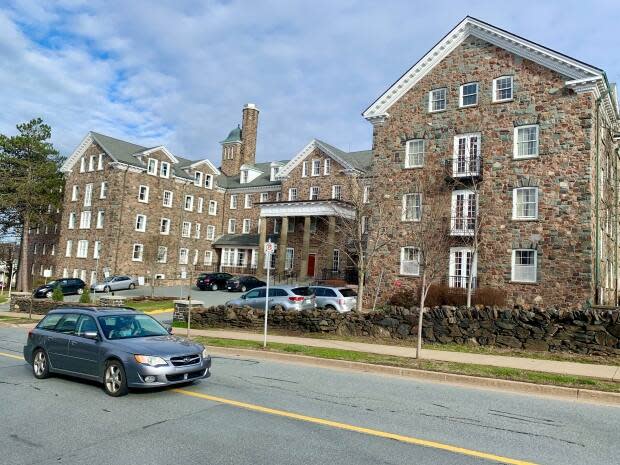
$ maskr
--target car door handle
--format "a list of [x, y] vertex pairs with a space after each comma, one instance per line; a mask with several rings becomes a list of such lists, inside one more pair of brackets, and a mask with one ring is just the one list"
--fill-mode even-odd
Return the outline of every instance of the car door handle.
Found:
[[69, 343], [71, 344], [69, 345], [75, 345], [79, 342], [71, 340]]

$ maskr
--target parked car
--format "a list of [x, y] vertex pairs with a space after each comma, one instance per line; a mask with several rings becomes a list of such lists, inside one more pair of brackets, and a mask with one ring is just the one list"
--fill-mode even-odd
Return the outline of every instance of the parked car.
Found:
[[[315, 308], [316, 304], [315, 295], [309, 286], [278, 285], [269, 287], [269, 307], [273, 309], [279, 306], [286, 310], [293, 310], [297, 311], [304, 310], [311, 310]], [[248, 306], [259, 309], [264, 309], [265, 305], [266, 287], [261, 287], [252, 290], [241, 296], [226, 303], [227, 306]]]
[[114, 397], [126, 394], [129, 388], [151, 388], [193, 381], [210, 376], [211, 358], [203, 346], [183, 338], [174, 336], [153, 317], [130, 309], [97, 307], [93, 308], [78, 307], [51, 310], [28, 335], [27, 342], [23, 349], [24, 358], [33, 368], [33, 375], [39, 379], [47, 378], [51, 373], [59, 373], [88, 379], [103, 383], [105, 392]]
[[336, 310], [341, 313], [350, 311], [356, 308], [357, 300], [357, 293], [352, 289], [345, 287], [312, 286], [311, 288], [314, 292], [316, 296], [316, 307]]
[[129, 289], [134, 289], [138, 284], [138, 280], [134, 278], [124, 275], [113, 275], [115, 276], [110, 276], [104, 279], [104, 281], [99, 283], [91, 284], [90, 288], [92, 292], [106, 292]]
[[235, 276], [228, 280], [226, 284], [226, 289], [229, 291], [236, 291], [245, 292], [248, 290], [267, 285], [264, 281], [259, 280], [255, 277], [250, 275], [246, 275], [244, 276]]
[[63, 278], [50, 281], [46, 284], [40, 286], [33, 291], [33, 296], [36, 298], [51, 298], [54, 290], [56, 287], [60, 287], [61, 292], [65, 295], [76, 294], [82, 294], [84, 289], [86, 286], [85, 282], [78, 278]]
[[219, 273], [203, 273], [199, 275], [196, 282], [196, 286], [202, 291], [209, 289], [213, 291], [217, 291], [219, 289], [225, 289], [228, 281], [233, 278], [233, 275], [226, 273], [221, 272]]

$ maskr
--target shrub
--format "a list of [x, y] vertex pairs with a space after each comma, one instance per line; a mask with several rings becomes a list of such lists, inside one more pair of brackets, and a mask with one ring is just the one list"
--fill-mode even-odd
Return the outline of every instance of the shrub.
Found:
[[52, 295], [52, 300], [55, 301], [60, 302], [64, 300], [64, 296], [61, 289], [59, 285], [58, 285], [54, 287]]
[[[466, 305], [467, 299], [467, 290], [462, 288], [452, 288], [445, 284], [436, 284], [430, 286], [425, 302], [425, 307], [436, 307], [445, 305], [452, 306], [462, 306]], [[476, 288], [472, 296], [472, 305], [499, 306], [504, 306], [506, 302], [506, 292], [500, 289], [492, 288]], [[391, 305], [409, 308], [414, 307], [419, 305], [419, 291], [415, 290], [402, 290], [397, 292], [391, 296], [388, 302]]]
[[83, 292], [80, 296], [79, 301], [80, 303], [84, 303], [86, 304], [91, 303], [91, 298], [90, 291], [88, 288], [84, 288]]

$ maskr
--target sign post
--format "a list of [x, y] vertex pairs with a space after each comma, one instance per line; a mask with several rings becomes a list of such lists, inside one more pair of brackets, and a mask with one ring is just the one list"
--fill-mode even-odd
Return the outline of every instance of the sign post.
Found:
[[263, 347], [266, 348], [267, 342], [268, 315], [269, 292], [270, 282], [270, 278], [271, 258], [276, 249], [277, 245], [270, 240], [267, 242], [265, 242], [264, 246], [265, 262], [267, 269], [266, 289], [265, 300], [264, 325], [264, 336]]

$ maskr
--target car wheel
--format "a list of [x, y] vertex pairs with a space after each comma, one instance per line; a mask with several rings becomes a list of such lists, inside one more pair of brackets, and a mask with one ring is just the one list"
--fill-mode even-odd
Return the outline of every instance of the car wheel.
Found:
[[103, 292], [109, 293], [111, 290], [109, 286], [105, 286], [103, 290]]
[[218, 289], [218, 285], [215, 283], [214, 282], [211, 286], [211, 290], [213, 291], [217, 291]]
[[136, 287], [134, 283], [131, 283], [129, 286], [129, 288], [130, 290], [135, 288]]
[[82, 288], [78, 288], [80, 289], [77, 289], [77, 294], [79, 295], [83, 294], [84, 290]]
[[118, 397], [126, 395], [128, 391], [127, 381], [125, 376], [125, 372], [122, 364], [115, 360], [107, 362], [104, 375], [104, 388], [107, 394], [113, 397]]
[[336, 310], [336, 308], [332, 305], [327, 305], [326, 304], [325, 309], [330, 310]]
[[52, 291], [48, 291], [45, 295], [46, 298], [51, 298], [53, 294], [53, 292]]
[[49, 377], [49, 365], [47, 356], [46, 352], [42, 349], [38, 349], [34, 352], [33, 361], [33, 373], [36, 379], [44, 379]]
[[244, 285], [242, 285], [241, 288], [241, 292], [245, 292], [247, 291], [247, 287]]

